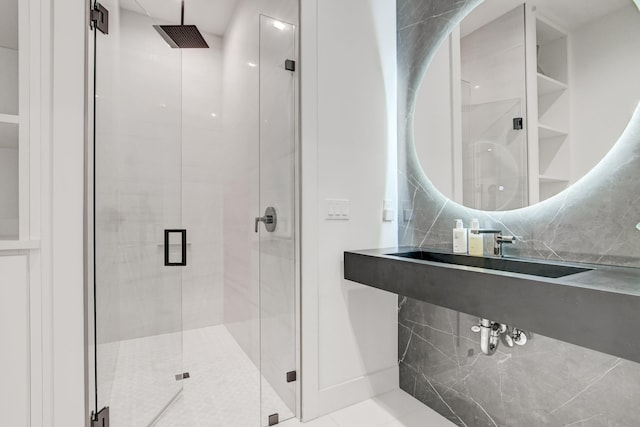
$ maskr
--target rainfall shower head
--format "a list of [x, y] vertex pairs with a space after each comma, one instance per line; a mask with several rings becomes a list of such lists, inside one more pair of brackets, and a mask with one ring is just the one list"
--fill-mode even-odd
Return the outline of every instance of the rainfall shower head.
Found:
[[184, 0], [182, 0], [181, 9], [181, 25], [155, 25], [153, 26], [167, 43], [173, 48], [210, 48], [195, 25], [184, 25]]
[[195, 25], [155, 25], [153, 26], [168, 44], [173, 48], [210, 48]]

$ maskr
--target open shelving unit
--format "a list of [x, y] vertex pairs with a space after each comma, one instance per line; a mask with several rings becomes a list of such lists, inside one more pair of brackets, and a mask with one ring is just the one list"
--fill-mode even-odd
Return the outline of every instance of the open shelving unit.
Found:
[[540, 201], [551, 197], [566, 188], [570, 182], [569, 159], [569, 120], [570, 116], [569, 105], [568, 58], [568, 33], [539, 16], [535, 15], [536, 66], [536, 84], [537, 108], [537, 133], [538, 169], [537, 171]]
[[4, 29], [0, 33], [0, 249], [14, 247], [18, 241], [28, 241], [29, 235], [30, 156], [29, 141], [30, 124], [29, 107], [31, 96], [35, 99], [37, 88], [30, 93], [29, 88], [33, 78], [29, 72], [30, 68], [29, 7], [29, 1], [9, 0], [0, 9], [3, 15], [2, 24]]
[[545, 75], [537, 71], [538, 96], [543, 96], [563, 91], [569, 88], [568, 87], [567, 83], [564, 83], [551, 77]]
[[28, 180], [20, 174], [27, 171], [20, 163], [26, 160], [26, 140], [25, 133], [27, 128], [20, 124], [28, 122], [25, 117], [27, 92], [23, 90], [26, 80], [20, 79], [19, 75], [26, 70], [25, 65], [25, 49], [20, 49], [18, 40], [22, 37], [18, 23], [18, 9], [5, 6], [1, 9], [3, 13], [8, 14], [3, 21], [4, 28], [0, 37], [0, 248], [8, 241], [18, 240], [20, 236], [20, 223], [19, 219], [21, 212], [20, 201], [22, 192], [26, 189], [25, 184]]

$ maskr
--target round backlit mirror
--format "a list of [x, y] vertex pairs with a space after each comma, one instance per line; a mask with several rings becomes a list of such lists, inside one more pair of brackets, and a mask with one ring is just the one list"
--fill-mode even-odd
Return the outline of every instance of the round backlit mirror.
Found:
[[416, 153], [427, 176], [444, 195], [467, 207], [491, 211], [516, 209], [536, 203], [559, 193], [589, 172], [610, 150], [624, 130], [640, 100], [640, 12], [632, 0], [585, 1], [581, 0], [486, 0], [470, 13], [442, 44], [428, 68], [416, 97], [414, 116], [414, 137]]

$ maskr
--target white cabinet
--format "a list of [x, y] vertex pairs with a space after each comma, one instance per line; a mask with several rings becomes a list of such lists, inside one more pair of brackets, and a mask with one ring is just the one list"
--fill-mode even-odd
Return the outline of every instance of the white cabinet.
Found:
[[[40, 107], [41, 94], [45, 93], [47, 80], [43, 78], [40, 59], [46, 52], [41, 49], [40, 2], [33, 0], [2, 0], [0, 4], [0, 366], [4, 367], [0, 386], [0, 426], [24, 427], [42, 425], [42, 379], [46, 368], [42, 363], [42, 312], [47, 306], [41, 299], [41, 253], [39, 249], [40, 229], [40, 165], [41, 157], [40, 122], [43, 111]], [[30, 134], [34, 139], [30, 143]]]
[[2, 380], [0, 387], [0, 425], [6, 426], [27, 427], [29, 420], [29, 365], [30, 361], [29, 344], [29, 305], [28, 264], [26, 255], [0, 256], [0, 365], [3, 369]]

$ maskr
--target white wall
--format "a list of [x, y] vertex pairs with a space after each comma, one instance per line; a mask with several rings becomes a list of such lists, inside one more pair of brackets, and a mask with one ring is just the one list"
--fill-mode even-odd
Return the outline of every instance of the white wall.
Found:
[[[42, 110], [43, 117], [42, 205], [43, 238], [42, 246], [43, 264], [43, 366], [44, 374], [43, 395], [44, 405], [43, 424], [58, 427], [80, 427], [87, 422], [83, 409], [85, 404], [85, 352], [83, 252], [83, 218], [85, 115], [85, 8], [87, 4], [84, 0], [52, 0], [50, 7], [44, 2], [42, 20], [44, 27], [42, 39], [44, 56], [51, 47], [51, 65], [48, 57], [43, 58], [43, 72], [39, 79], [44, 82]], [[52, 33], [47, 34], [49, 18], [53, 24]], [[51, 94], [47, 92], [49, 78], [51, 78]], [[50, 67], [51, 75], [46, 74]]]
[[[396, 178], [396, 81], [395, 2], [383, 0], [359, 0], [355, 1], [324, 0], [302, 3], [302, 223], [303, 417], [309, 419], [397, 387], [397, 296], [343, 280], [343, 258], [344, 250], [391, 246], [397, 243], [397, 222], [382, 223], [382, 202], [386, 198], [397, 201]], [[350, 219], [346, 221], [325, 221], [325, 198], [350, 200]]]
[[488, 24], [461, 38], [461, 79], [471, 83], [472, 89], [472, 105], [525, 97], [524, 72], [525, 68], [524, 57], [524, 30], [523, 7], [518, 7], [513, 10], [495, 19]]
[[[219, 121], [222, 114], [222, 38], [204, 33], [211, 49], [181, 50], [169, 48], [152, 26], [153, 21], [145, 15], [122, 9], [114, 2], [111, 7], [111, 27], [109, 36], [99, 35], [98, 49], [97, 148], [98, 337], [100, 342], [109, 342], [219, 324], [222, 320], [222, 198], [221, 171], [224, 160], [220, 153], [224, 142]], [[163, 266], [162, 241], [164, 228], [186, 228], [188, 237], [188, 264], [184, 269], [168, 269]]]
[[0, 353], [0, 363], [6, 370], [3, 376], [3, 384], [0, 388], [0, 425], [7, 426], [27, 426], [29, 422], [29, 389], [27, 379], [29, 375], [29, 292], [27, 255], [19, 256], [0, 256], [0, 342], [3, 349]]
[[571, 131], [571, 166], [572, 182], [580, 178], [599, 162], [619, 138], [640, 100], [640, 80], [637, 73], [640, 67], [640, 23], [640, 12], [630, 3], [627, 7], [576, 29], [570, 35], [570, 63]]
[[259, 85], [258, 69], [248, 65], [259, 63], [257, 16], [253, 16], [253, 10], [249, 1], [243, 1], [238, 6], [224, 36], [223, 84], [225, 142], [223, 155], [225, 159], [224, 172], [224, 198], [223, 219], [225, 232], [224, 247], [224, 323], [248, 356], [259, 366], [259, 291], [258, 236], [253, 229], [253, 219], [259, 214], [258, 182], [259, 166], [258, 137]]
[[224, 234], [222, 217], [223, 207], [223, 189], [222, 176], [225, 160], [222, 155], [224, 142], [222, 127], [222, 38], [203, 32], [210, 49], [187, 49], [182, 52], [182, 224], [188, 231], [188, 264], [182, 274], [183, 300], [183, 329], [189, 329], [220, 324], [223, 320], [223, 242]]

